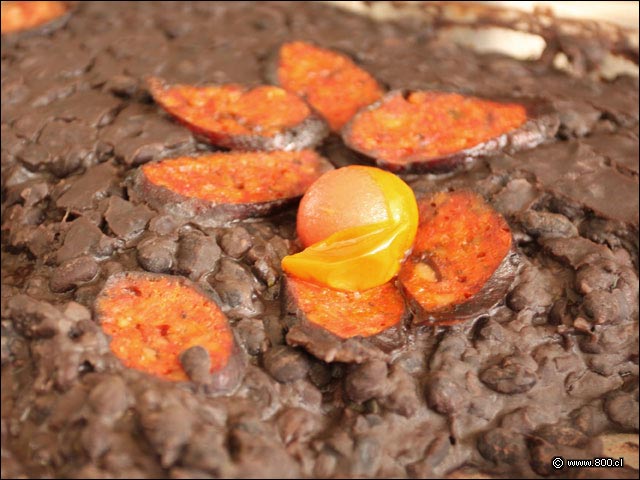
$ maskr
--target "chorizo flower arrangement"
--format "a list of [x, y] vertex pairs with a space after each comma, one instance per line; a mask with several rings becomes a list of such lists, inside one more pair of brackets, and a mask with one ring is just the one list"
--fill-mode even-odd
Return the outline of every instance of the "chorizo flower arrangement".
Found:
[[515, 275], [511, 233], [505, 220], [479, 196], [467, 191], [438, 193], [416, 201], [410, 188], [395, 175], [372, 167], [348, 166], [329, 173], [312, 185], [301, 201], [297, 221], [298, 236], [307, 248], [301, 252], [284, 258], [286, 309], [298, 319], [287, 335], [289, 343], [303, 346], [326, 361], [359, 361], [377, 355], [376, 350], [390, 351], [404, 343], [404, 321], [412, 311], [415, 324], [449, 325], [474, 318], [496, 304], [505, 294]]
[[[276, 84], [251, 87], [235, 84], [201, 86], [170, 85], [158, 78], [149, 78], [149, 91], [158, 105], [218, 150], [204, 155], [165, 159], [139, 167], [130, 186], [130, 194], [155, 208], [217, 227], [230, 221], [272, 214], [302, 197], [297, 216], [297, 233], [304, 250], [282, 259], [284, 308], [292, 321], [286, 340], [327, 361], [357, 361], [385, 354], [404, 343], [405, 321], [412, 311], [415, 324], [450, 324], [470, 319], [496, 304], [504, 295], [515, 274], [511, 234], [505, 220], [476, 194], [464, 191], [439, 193], [417, 201], [411, 188], [392, 172], [451, 170], [472, 157], [508, 149], [531, 147], [543, 141], [550, 121], [545, 105], [531, 100], [495, 101], [447, 92], [423, 91], [385, 93], [382, 85], [345, 55], [300, 41], [283, 44], [271, 61], [268, 76]], [[189, 379], [208, 385], [211, 391], [226, 391], [238, 383], [243, 365], [228, 321], [216, 304], [188, 280], [170, 276], [130, 273], [111, 277], [97, 300], [97, 309], [104, 329], [113, 337], [112, 348], [125, 365], [174, 381]], [[331, 132], [340, 133], [346, 145], [384, 169], [353, 165], [335, 170], [331, 163], [313, 150]]]

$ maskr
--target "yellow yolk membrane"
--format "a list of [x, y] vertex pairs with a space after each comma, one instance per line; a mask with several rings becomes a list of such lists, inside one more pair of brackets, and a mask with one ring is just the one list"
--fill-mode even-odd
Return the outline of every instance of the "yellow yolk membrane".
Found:
[[387, 211], [387, 220], [368, 225], [346, 228], [331, 235], [325, 239], [310, 246], [300, 253], [285, 257], [281, 263], [286, 273], [301, 279], [321, 284], [338, 290], [353, 291], [365, 290], [379, 286], [389, 281], [398, 273], [401, 263], [411, 249], [418, 228], [418, 209], [414, 194], [408, 185], [395, 175], [373, 167], [353, 166], [345, 168], [365, 169], [384, 194]]

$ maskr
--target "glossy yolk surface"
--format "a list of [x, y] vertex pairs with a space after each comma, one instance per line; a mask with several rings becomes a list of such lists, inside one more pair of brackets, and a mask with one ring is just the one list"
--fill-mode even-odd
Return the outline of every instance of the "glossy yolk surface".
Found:
[[406, 98], [401, 94], [392, 95], [377, 107], [363, 112], [352, 122], [349, 134], [349, 143], [356, 149], [373, 157], [400, 164], [411, 161], [441, 158], [473, 147], [517, 128], [527, 121], [527, 112], [523, 105], [499, 103], [453, 93], [421, 91], [410, 93]]
[[334, 170], [323, 175], [314, 183], [301, 200], [297, 215], [297, 231], [303, 246], [307, 247], [326, 239], [333, 234], [352, 227], [369, 225], [389, 221], [389, 213], [385, 194], [367, 168], [355, 168], [351, 167]]
[[309, 187], [326, 170], [328, 163], [312, 150], [292, 152], [238, 152], [218, 153], [195, 157], [180, 157], [142, 166], [143, 174], [152, 183], [189, 198], [196, 198], [216, 203], [258, 203], [302, 196]]
[[435, 311], [465, 302], [478, 293], [500, 265], [511, 247], [512, 237], [508, 226], [503, 218], [496, 212], [480, 197], [470, 192], [456, 192], [454, 193], [439, 193], [431, 198], [420, 202], [420, 222], [412, 255], [407, 259], [400, 270], [399, 279], [403, 286], [410, 294], [427, 311]]
[[226, 366], [233, 344], [232, 334], [226, 318], [215, 303], [196, 290], [187, 286], [175, 279], [144, 274], [129, 274], [108, 285], [97, 300], [96, 308], [101, 320], [103, 331], [112, 337], [110, 346], [115, 355], [128, 367], [143, 371], [170, 380], [187, 380], [179, 361], [179, 354], [190, 347], [199, 345], [209, 351], [213, 372]]
[[153, 98], [170, 113], [182, 121], [205, 133], [235, 135], [253, 135], [269, 137], [298, 125], [311, 115], [311, 110], [299, 97], [281, 88], [273, 86], [260, 86], [249, 90], [239, 85], [232, 85], [200, 87], [181, 85], [164, 87], [157, 81], [150, 81]]
[[291, 42], [283, 45], [280, 50], [278, 70], [278, 82], [286, 89], [296, 93], [306, 99], [327, 121], [333, 131], [339, 131], [342, 127], [361, 107], [371, 104], [382, 96], [383, 92], [376, 80], [368, 73], [356, 65], [348, 57], [337, 52], [322, 48], [303, 42]]
[[[282, 263], [283, 269], [290, 275], [336, 289], [348, 291], [362, 291], [384, 284], [397, 274], [401, 263], [412, 246], [418, 223], [418, 210], [413, 192], [403, 181], [393, 174], [372, 167], [350, 166], [336, 172], [348, 169], [359, 169], [367, 173], [383, 194], [386, 216], [377, 213], [383, 220], [362, 225], [359, 218], [353, 226], [338, 222], [343, 228], [297, 254], [285, 257]], [[332, 176], [334, 182], [350, 192], [353, 200], [352, 204], [344, 205], [343, 210], [355, 207], [366, 213], [366, 206], [356, 205], [362, 200], [358, 193], [362, 185], [342, 183], [340, 174]], [[336, 210], [334, 215], [341, 215], [341, 210]], [[337, 223], [330, 219], [332, 225]]]

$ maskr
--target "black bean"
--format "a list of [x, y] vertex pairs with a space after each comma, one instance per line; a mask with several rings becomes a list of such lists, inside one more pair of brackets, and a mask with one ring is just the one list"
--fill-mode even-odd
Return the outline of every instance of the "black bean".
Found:
[[59, 293], [71, 290], [83, 284], [92, 281], [98, 275], [99, 269], [98, 263], [91, 256], [82, 256], [67, 261], [63, 263], [53, 271], [50, 281], [50, 287], [53, 292]]
[[304, 378], [309, 370], [310, 365], [305, 353], [287, 346], [274, 346], [266, 352], [263, 359], [265, 368], [273, 378], [282, 383], [287, 383]]
[[524, 435], [502, 428], [498, 428], [483, 433], [478, 439], [477, 447], [482, 456], [488, 460], [498, 464], [514, 464], [527, 456], [527, 450]]
[[184, 351], [179, 356], [179, 360], [185, 372], [192, 381], [199, 383], [206, 383], [210, 380], [211, 358], [209, 352], [203, 347], [198, 345], [190, 347]]
[[537, 381], [536, 373], [511, 357], [506, 357], [500, 364], [489, 367], [480, 373], [479, 377], [481, 381], [491, 389], [500, 393], [511, 394], [523, 393], [533, 388]]
[[230, 229], [221, 236], [220, 245], [225, 254], [235, 258], [239, 258], [247, 252], [252, 247], [252, 239], [247, 230], [240, 226], [237, 226]]
[[386, 362], [382, 360], [371, 360], [354, 367], [347, 375], [345, 379], [345, 390], [350, 399], [356, 402], [361, 403], [370, 399], [382, 396], [388, 391], [389, 383], [387, 379], [388, 370]]
[[188, 276], [191, 280], [197, 280], [205, 274], [215, 270], [221, 255], [221, 251], [214, 237], [205, 236], [194, 232], [181, 235], [177, 256], [178, 268], [181, 273]]

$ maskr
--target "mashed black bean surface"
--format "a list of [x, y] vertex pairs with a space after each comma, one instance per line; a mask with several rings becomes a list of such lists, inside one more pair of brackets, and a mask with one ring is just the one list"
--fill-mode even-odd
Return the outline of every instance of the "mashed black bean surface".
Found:
[[[497, 55], [481, 55], [441, 40], [419, 22], [381, 23], [309, 3], [80, 3], [66, 25], [50, 33], [2, 39], [2, 477], [122, 478], [307, 477], [545, 476], [551, 473], [551, 457], [586, 458], [603, 455], [612, 438], [638, 433], [638, 79], [624, 76], [608, 83], [558, 72], [544, 62], [523, 62]], [[389, 88], [440, 88], [484, 96], [520, 94], [545, 97], [557, 108], [561, 124], [556, 139], [529, 151], [483, 159], [451, 175], [406, 177], [418, 196], [441, 189], [471, 188], [485, 196], [510, 222], [520, 260], [519, 274], [501, 305], [475, 321], [447, 329], [408, 329], [406, 347], [388, 355], [369, 347], [362, 363], [325, 363], [302, 349], [286, 346], [286, 332], [292, 323], [280, 304], [281, 258], [296, 249], [294, 209], [274, 218], [223, 226], [202, 225], [180, 216], [158, 212], [128, 195], [128, 176], [141, 164], [170, 156], [195, 154], [207, 148], [150, 102], [143, 79], [157, 75], [173, 83], [263, 83], [267, 57], [282, 42], [298, 39], [347, 52]], [[143, 270], [186, 276], [199, 283], [225, 309], [248, 365], [237, 389], [227, 396], [214, 396], [194, 382], [168, 383], [120, 365], [93, 313], [95, 297], [111, 274]], [[357, 159], [334, 137], [321, 150], [338, 166]], [[603, 476], [604, 468], [580, 472], [583, 476]], [[615, 474], [638, 478], [629, 466]]]

